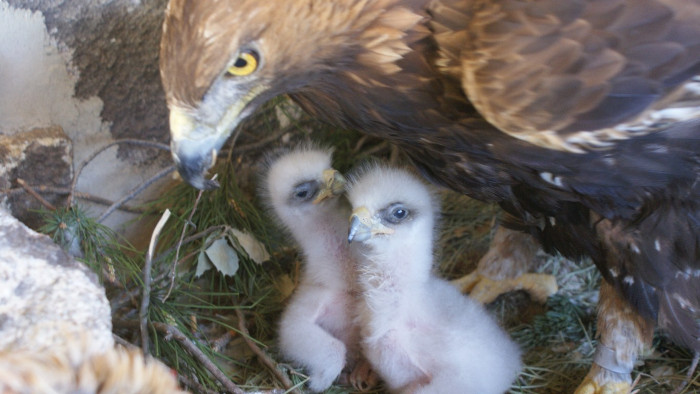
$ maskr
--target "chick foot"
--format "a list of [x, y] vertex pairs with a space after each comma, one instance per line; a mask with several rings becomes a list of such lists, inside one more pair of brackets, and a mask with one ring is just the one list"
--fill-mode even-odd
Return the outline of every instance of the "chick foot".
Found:
[[348, 383], [357, 390], [363, 392], [368, 391], [376, 387], [379, 382], [379, 377], [373, 370], [370, 364], [366, 359], [361, 358], [347, 377]]

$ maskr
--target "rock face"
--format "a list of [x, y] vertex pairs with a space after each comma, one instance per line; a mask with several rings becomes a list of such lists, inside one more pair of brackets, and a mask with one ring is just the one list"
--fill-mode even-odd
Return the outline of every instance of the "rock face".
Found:
[[46, 350], [67, 347], [78, 338], [88, 343], [83, 353], [90, 354], [100, 353], [113, 347], [113, 339], [111, 331], [111, 310], [103, 288], [98, 282], [96, 275], [83, 264], [69, 256], [46, 236], [34, 232], [15, 219], [4, 209], [0, 208], [0, 349], [28, 350], [40, 352]]
[[[158, 70], [159, 43], [166, 0], [0, 0], [0, 136], [24, 134], [33, 129], [60, 126], [72, 145], [72, 161], [76, 168], [100, 148], [119, 139], [132, 138], [163, 142], [168, 142], [168, 116]], [[167, 151], [120, 143], [91, 160], [78, 180], [77, 191], [112, 201], [116, 201], [167, 166], [172, 165], [172, 159]], [[123, 225], [133, 219], [134, 215], [119, 212], [111, 215], [103, 223], [118, 231], [129, 232]], [[96, 216], [105, 209], [105, 205], [79, 198], [81, 206]], [[138, 204], [157, 194], [163, 183], [152, 186], [139, 196]], [[28, 219], [13, 208], [13, 212], [23, 221]], [[17, 198], [33, 199], [23, 192]], [[43, 197], [55, 197], [40, 191]], [[4, 189], [0, 184], [0, 198]], [[34, 155], [41, 160], [44, 155]]]
[[[47, 30], [51, 36], [59, 42], [60, 49], [70, 49], [73, 72], [79, 75], [75, 88], [75, 99], [86, 100], [98, 95], [104, 105], [100, 114], [103, 121], [110, 124], [110, 131], [114, 138], [136, 138], [167, 141], [168, 137], [167, 126], [168, 114], [160, 81], [158, 65], [159, 45], [165, 8], [168, 0], [149, 0], [145, 1], [125, 0], [5, 0], [11, 7], [39, 12], [44, 18]], [[134, 152], [127, 149], [119, 153], [130, 155]], [[140, 156], [136, 160], [146, 160], [146, 156]]]
[[[59, 126], [43, 128], [37, 128], [30, 131], [11, 135], [0, 135], [0, 189], [19, 188], [18, 179], [24, 180], [28, 185], [58, 188], [69, 188], [72, 178], [72, 145], [70, 140]], [[13, 215], [32, 228], [36, 228], [41, 225], [38, 215], [34, 210], [41, 208], [41, 204], [25, 192], [20, 192], [10, 195], [7, 202]], [[42, 193], [44, 198], [49, 202], [55, 205], [62, 205], [67, 197], [63, 194]]]

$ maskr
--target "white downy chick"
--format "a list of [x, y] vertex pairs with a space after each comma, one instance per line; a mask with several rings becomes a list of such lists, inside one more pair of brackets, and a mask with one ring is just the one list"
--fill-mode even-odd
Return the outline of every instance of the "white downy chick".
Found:
[[404, 170], [372, 165], [358, 171], [349, 184], [348, 196], [353, 208], [348, 241], [357, 243], [360, 253], [358, 270], [363, 302], [358, 306], [364, 355], [392, 392], [408, 393], [477, 394], [500, 393], [507, 391], [521, 369], [520, 349], [480, 304], [461, 294], [454, 286], [432, 274], [435, 221], [440, 205], [426, 186], [410, 173]]
[[354, 322], [356, 302], [356, 288], [355, 259], [350, 252], [347, 240], [347, 222], [350, 212], [348, 203], [341, 195], [344, 191], [345, 180], [341, 174], [331, 168], [331, 151], [312, 147], [302, 147], [271, 160], [265, 177], [263, 194], [273, 208], [275, 215], [293, 237], [303, 253], [304, 262], [299, 284], [281, 318], [279, 329], [279, 345], [284, 356], [305, 367], [310, 376], [309, 388], [314, 391], [325, 390], [335, 381], [345, 366], [352, 367], [359, 355], [359, 332]]

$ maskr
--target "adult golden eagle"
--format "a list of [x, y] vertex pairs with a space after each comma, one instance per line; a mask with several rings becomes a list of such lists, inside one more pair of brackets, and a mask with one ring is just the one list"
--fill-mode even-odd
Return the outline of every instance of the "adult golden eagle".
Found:
[[536, 236], [545, 248], [571, 257], [590, 256], [604, 275], [598, 326], [601, 336], [596, 361], [579, 391], [628, 390], [632, 365], [657, 323], [680, 343], [700, 352], [700, 190], [700, 1], [692, 0], [171, 0], [168, 6], [161, 49], [161, 74], [169, 108], [173, 156], [184, 179], [199, 189], [216, 185], [203, 177], [234, 127], [266, 100], [287, 93], [308, 112], [330, 122], [387, 139], [402, 148], [429, 179], [481, 200], [498, 202], [510, 215], [514, 226]]

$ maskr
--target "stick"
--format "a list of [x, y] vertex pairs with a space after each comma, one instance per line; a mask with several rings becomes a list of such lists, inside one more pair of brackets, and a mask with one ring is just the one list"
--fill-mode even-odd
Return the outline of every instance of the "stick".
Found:
[[197, 393], [212, 394], [218, 394], [218, 392], [205, 388], [204, 386], [194, 380], [187, 377], [183, 375], [178, 374], [178, 378], [183, 385], [184, 386], [188, 387], [193, 390]]
[[125, 196], [120, 199], [107, 208], [97, 220], [98, 223], [100, 223], [108, 216], [112, 213], [122, 205], [128, 201], [132, 199], [142, 191], [156, 181], [162, 178], [170, 173], [175, 170], [175, 166], [171, 165], [158, 173], [145, 182], [133, 189]]
[[148, 321], [150, 296], [152, 260], [155, 247], [157, 243], [158, 236], [171, 214], [168, 208], [166, 209], [156, 226], [152, 234], [147, 254], [143, 272], [144, 280], [143, 296], [139, 316], [140, 314], [140, 326], [143, 352], [149, 355], [149, 348]]
[[170, 147], [164, 144], [152, 141], [133, 139], [119, 139], [121, 140], [116, 140], [102, 147], [96, 151], [80, 164], [76, 171], [71, 184], [67, 204], [67, 206], [72, 206], [73, 196], [79, 177], [85, 166], [101, 153], [114, 145], [123, 144], [131, 144], [155, 148], [163, 150], [170, 151]]
[[[177, 328], [168, 324], [159, 322], [151, 322], [150, 325], [157, 331], [166, 337], [167, 341], [171, 338], [176, 340], [196, 359], [225, 387], [228, 392], [236, 394], [246, 394], [242, 390], [223, 373], [198, 347], [197, 345], [188, 338]], [[139, 325], [139, 322], [129, 321], [113, 321], [113, 325], [117, 327], [132, 328]]]
[[[27, 186], [37, 192], [61, 195], [66, 195], [70, 194], [70, 189], [43, 185], [37, 185], [33, 186]], [[79, 192], [76, 191], [73, 197], [108, 206], [113, 204], [114, 202], [108, 199], [98, 196], [93, 195], [89, 193]], [[18, 194], [29, 192], [26, 188], [22, 187], [16, 188], [4, 189], [0, 190], [0, 195], [12, 196]], [[124, 205], [118, 208], [120, 210], [132, 213], [141, 214], [146, 213], [145, 209], [138, 208]]]
[[236, 308], [235, 310], [238, 320], [239, 330], [244, 340], [249, 347], [256, 355], [267, 369], [270, 370], [283, 385], [288, 392], [293, 386], [293, 385], [290, 379], [278, 369], [276, 363], [265, 354], [251, 339], [245, 323], [245, 318], [240, 309]]
[[[223, 231], [231, 227], [226, 225], [212, 226], [201, 232], [192, 235], [184, 239], [184, 244], [186, 244], [202, 238], [216, 231]], [[121, 308], [125, 304], [133, 299], [140, 289], [136, 288], [127, 292], [116, 298], [112, 302], [114, 310]], [[155, 277], [152, 281], [152, 283], [158, 283], [168, 277], [168, 273], [165, 272]], [[171, 252], [174, 247], [172, 247], [160, 253], [160, 256], [154, 259], [154, 263], [159, 262], [163, 257]], [[180, 259], [176, 264], [179, 264], [185, 261], [193, 255], [199, 252], [198, 251], [190, 254]]]
[[[186, 232], [188, 225], [192, 223], [192, 219], [202, 195], [205, 190], [200, 190], [193, 205], [192, 209], [188, 218], [183, 226], [180, 238], [176, 246], [175, 256], [172, 267], [169, 274], [170, 280], [170, 284], [167, 292], [162, 301], [165, 302], [169, 297], [174, 286], [176, 275], [177, 266], [179, 263], [179, 254]], [[215, 180], [218, 174], [214, 174], [211, 180]]]
[[43, 205], [48, 209], [54, 211], [56, 210], [56, 207], [42, 197], [30, 186], [22, 179], [18, 177], [17, 182], [17, 183], [31, 195], [36, 199]]
[[[257, 149], [263, 147], [267, 146], [271, 142], [276, 141], [286, 133], [290, 131], [290, 127], [286, 127], [281, 129], [269, 136], [264, 138], [259, 141], [239, 146], [235, 148], [236, 153], [241, 153]], [[231, 150], [234, 150], [233, 146]]]
[[690, 366], [685, 379], [671, 394], [678, 394], [682, 392], [688, 384], [690, 380], [692, 380], [693, 375], [697, 367], [700, 356], [700, 352], [695, 352]]
[[129, 342], [117, 335], [113, 333], [112, 335], [115, 342], [117, 344], [127, 349], [135, 349], [139, 347]]
[[191, 341], [179, 330], [175, 327], [162, 323], [158, 323], [154, 322], [153, 324], [159, 331], [164, 332], [169, 336], [174, 338], [183, 345], [188, 352], [205, 366], [222, 384], [228, 391], [237, 394], [244, 394], [244, 392], [234, 383]]

